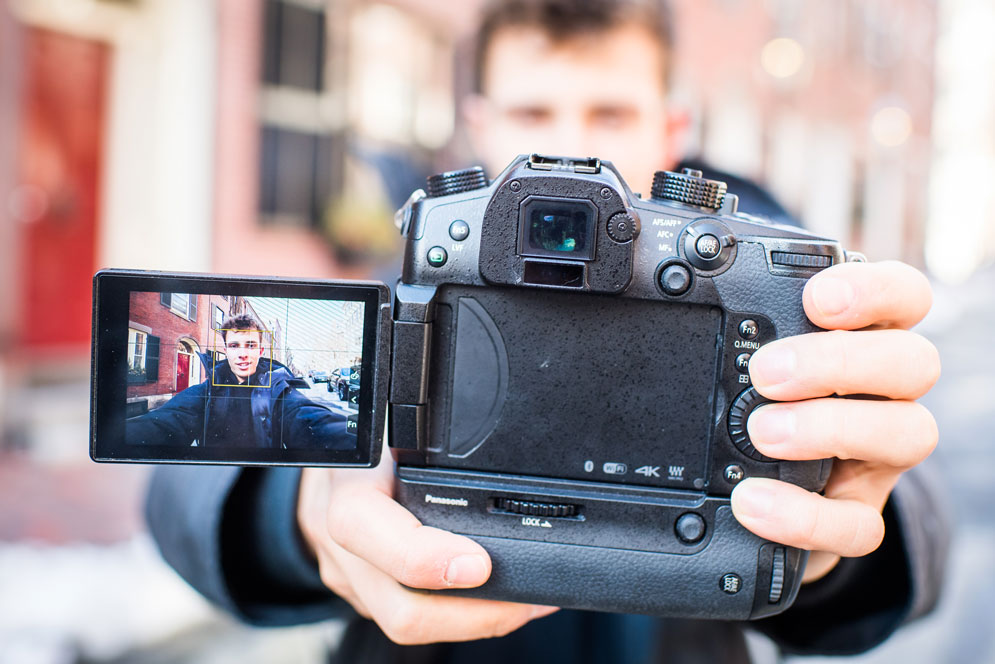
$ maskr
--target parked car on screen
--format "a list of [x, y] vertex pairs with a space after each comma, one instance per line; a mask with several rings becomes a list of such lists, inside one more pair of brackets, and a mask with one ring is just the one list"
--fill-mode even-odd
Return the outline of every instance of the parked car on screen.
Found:
[[320, 383], [328, 383], [330, 379], [330, 375], [328, 372], [320, 370], [310, 370], [309, 375], [311, 382], [315, 384]]
[[336, 382], [336, 391], [340, 400], [347, 403], [351, 402], [355, 403], [354, 399], [358, 399], [360, 372], [360, 365], [355, 365], [351, 367], [346, 367], [339, 370], [339, 375]]
[[331, 372], [327, 386], [327, 392], [338, 392], [338, 386], [344, 375], [347, 381], [349, 375], [351, 372], [351, 367], [344, 367], [335, 369]]

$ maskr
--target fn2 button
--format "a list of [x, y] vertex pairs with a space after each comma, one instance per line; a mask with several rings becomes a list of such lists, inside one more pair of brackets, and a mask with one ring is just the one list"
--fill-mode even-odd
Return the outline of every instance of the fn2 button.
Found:
[[757, 337], [759, 333], [759, 327], [755, 320], [749, 319], [745, 319], [738, 325], [738, 330], [740, 337], [746, 340], [751, 340]]

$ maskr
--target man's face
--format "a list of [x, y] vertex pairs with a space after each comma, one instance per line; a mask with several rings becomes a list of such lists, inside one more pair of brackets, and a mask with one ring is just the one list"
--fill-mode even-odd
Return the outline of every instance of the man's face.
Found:
[[483, 95], [469, 98], [465, 107], [467, 123], [478, 154], [492, 176], [502, 171], [516, 155], [534, 152], [563, 156], [587, 157], [596, 156], [613, 162], [635, 191], [648, 191], [655, 170], [673, 168], [678, 156], [678, 143], [687, 121], [684, 115], [673, 112], [666, 105], [662, 56], [658, 43], [647, 29], [632, 23], [603, 31], [583, 34], [562, 43], [553, 41], [538, 28], [507, 28], [499, 30], [491, 43], [483, 75]]
[[254, 374], [264, 349], [262, 343], [262, 333], [258, 330], [231, 330], [226, 332], [225, 350], [230, 367], [240, 383], [244, 383], [248, 378]]

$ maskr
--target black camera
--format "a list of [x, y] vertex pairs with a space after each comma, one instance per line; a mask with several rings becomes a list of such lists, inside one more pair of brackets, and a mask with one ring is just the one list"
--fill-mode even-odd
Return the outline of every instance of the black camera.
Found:
[[[648, 199], [633, 194], [609, 162], [533, 155], [520, 157], [492, 182], [477, 168], [435, 175], [396, 215], [407, 248], [391, 314], [386, 287], [374, 284], [106, 271], [95, 276], [92, 455], [95, 460], [308, 465], [374, 465], [379, 458], [385, 415], [397, 476], [395, 498], [424, 522], [477, 540], [493, 558], [492, 578], [479, 589], [443, 592], [577, 608], [720, 619], [754, 619], [786, 610], [799, 589], [807, 553], [760, 539], [737, 524], [728, 497], [744, 476], [777, 478], [819, 492], [828, 478], [832, 461], [777, 461], [753, 448], [745, 425], [750, 412], [766, 401], [749, 385], [749, 354], [773, 339], [813, 331], [802, 309], [801, 293], [807, 277], [849, 258], [837, 242], [737, 212], [737, 197], [696, 171], [656, 173]], [[200, 338], [176, 327], [195, 304], [201, 309]], [[151, 337], [156, 337], [156, 376], [149, 375]], [[187, 377], [181, 383], [168, 361], [179, 367], [185, 352]]]

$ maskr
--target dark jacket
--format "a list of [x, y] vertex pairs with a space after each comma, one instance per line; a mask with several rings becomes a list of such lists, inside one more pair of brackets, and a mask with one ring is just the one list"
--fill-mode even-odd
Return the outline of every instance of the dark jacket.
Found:
[[351, 449], [355, 447], [355, 437], [346, 431], [346, 418], [308, 399], [296, 391], [295, 379], [289, 369], [280, 363], [266, 358], [261, 359], [256, 371], [243, 386], [239, 384], [227, 361], [212, 362], [207, 355], [201, 355], [209, 375], [205, 381], [182, 391], [158, 408], [126, 422], [126, 440], [133, 444], [160, 445], [316, 449]]

